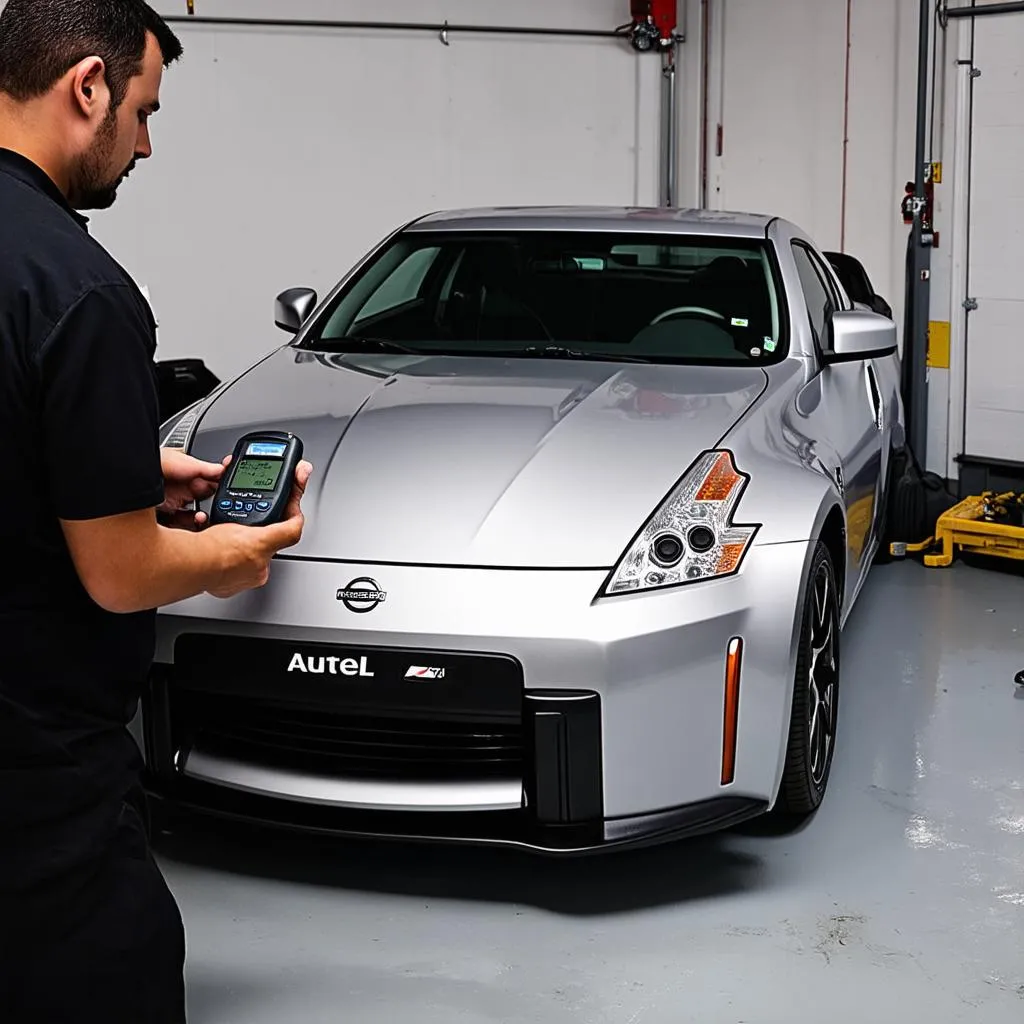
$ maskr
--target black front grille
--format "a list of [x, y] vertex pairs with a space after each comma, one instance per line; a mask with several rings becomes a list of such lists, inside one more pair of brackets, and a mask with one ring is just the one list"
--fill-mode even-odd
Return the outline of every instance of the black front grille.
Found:
[[249, 763], [325, 775], [413, 780], [468, 780], [486, 778], [521, 778], [524, 765], [522, 721], [429, 720], [295, 707], [275, 702], [180, 691], [172, 700], [176, 735], [186, 746]]

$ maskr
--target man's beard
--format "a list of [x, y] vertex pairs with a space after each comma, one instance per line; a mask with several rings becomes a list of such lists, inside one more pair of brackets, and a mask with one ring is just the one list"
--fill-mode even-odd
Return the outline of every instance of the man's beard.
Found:
[[116, 111], [110, 111], [101, 126], [91, 150], [83, 156], [75, 170], [70, 199], [71, 205], [77, 210], [101, 210], [110, 208], [115, 202], [120, 184], [135, 165], [135, 159], [113, 182], [109, 178], [110, 155], [116, 144]]

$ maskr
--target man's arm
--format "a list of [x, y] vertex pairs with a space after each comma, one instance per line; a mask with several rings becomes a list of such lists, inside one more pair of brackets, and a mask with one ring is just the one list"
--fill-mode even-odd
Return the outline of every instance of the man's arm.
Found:
[[154, 608], [205, 592], [226, 596], [265, 583], [272, 554], [299, 541], [304, 524], [300, 504], [310, 466], [300, 467], [285, 521], [258, 529], [231, 524], [196, 533], [169, 529], [158, 524], [157, 511], [168, 498], [158, 440], [159, 418], [152, 359], [152, 333], [143, 308], [130, 288], [110, 284], [86, 291], [54, 327], [37, 352], [42, 417], [41, 456], [57, 516], [81, 581], [96, 603], [115, 612], [128, 612]]
[[268, 579], [270, 561], [276, 552], [299, 542], [304, 524], [300, 500], [310, 470], [307, 462], [298, 467], [292, 500], [282, 522], [259, 528], [226, 523], [197, 533], [159, 526], [154, 508], [91, 520], [65, 521], [61, 523], [78, 575], [91, 598], [104, 609], [116, 613], [129, 613], [164, 606], [206, 592], [225, 597], [264, 585]]

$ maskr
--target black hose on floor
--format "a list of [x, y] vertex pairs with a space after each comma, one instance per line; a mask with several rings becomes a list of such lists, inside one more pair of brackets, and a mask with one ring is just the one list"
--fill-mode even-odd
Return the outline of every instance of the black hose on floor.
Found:
[[882, 539], [885, 547], [894, 542], [913, 544], [921, 543], [934, 535], [938, 518], [960, 500], [949, 488], [947, 481], [939, 474], [924, 471], [909, 443], [894, 457], [892, 481], [887, 519], [886, 536]]

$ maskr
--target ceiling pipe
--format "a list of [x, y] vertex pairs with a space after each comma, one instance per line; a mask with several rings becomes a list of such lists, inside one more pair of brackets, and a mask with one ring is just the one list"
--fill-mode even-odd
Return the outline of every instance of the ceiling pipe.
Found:
[[1024, 13], [1024, 0], [1020, 2], [1014, 2], [996, 3], [979, 6], [970, 6], [944, 7], [940, 16], [944, 23], [947, 19], [965, 18], [972, 18], [995, 15], [1001, 15], [1019, 13]]
[[464, 24], [345, 20], [323, 20], [279, 18], [221, 17], [210, 16], [181, 15], [164, 17], [169, 24], [187, 24], [199, 26], [314, 29], [323, 30], [357, 30], [427, 32], [437, 35], [447, 45], [447, 38], [451, 33], [548, 36], [566, 38], [591, 38], [626, 39], [628, 26], [609, 30], [532, 27], [525, 26], [471, 25]]

